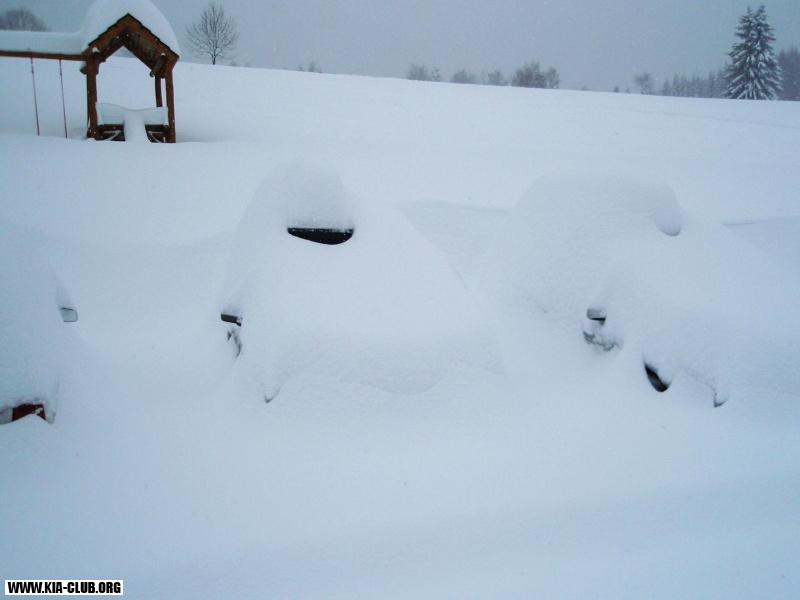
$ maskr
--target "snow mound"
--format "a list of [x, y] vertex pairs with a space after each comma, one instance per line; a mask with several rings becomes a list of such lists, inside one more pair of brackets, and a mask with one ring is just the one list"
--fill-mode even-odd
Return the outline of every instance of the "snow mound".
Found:
[[581, 174], [551, 174], [538, 179], [530, 188], [510, 215], [499, 239], [492, 276], [494, 290], [513, 303], [516, 298], [529, 298], [541, 309], [557, 319], [574, 323], [586, 311], [586, 302], [598, 285], [607, 266], [608, 258], [620, 244], [635, 238], [642, 243], [666, 241], [680, 234], [684, 215], [672, 191], [666, 186], [620, 176]]
[[[232, 253], [228, 290], [234, 290], [223, 307], [242, 316], [240, 364], [262, 385], [267, 398], [274, 396], [289, 376], [300, 373], [311, 373], [340, 380], [368, 384], [395, 392], [418, 392], [430, 387], [451, 369], [463, 364], [496, 369], [499, 362], [492, 350], [492, 338], [475, 305], [445, 259], [395, 211], [359, 202], [345, 189], [335, 172], [313, 166], [293, 164], [276, 169], [266, 180], [243, 217]], [[323, 245], [288, 235], [286, 226], [299, 222], [307, 226], [354, 227], [354, 237], [340, 245]]]
[[4, 283], [0, 287], [0, 410], [26, 403], [45, 403], [48, 416], [54, 414], [59, 372], [65, 338], [65, 326], [58, 311], [64, 296], [51, 270], [31, 240], [31, 235], [0, 220], [0, 279]]
[[301, 162], [293, 162], [278, 170], [261, 191], [262, 196], [279, 199], [274, 208], [280, 211], [285, 211], [285, 220], [278, 219], [274, 223], [283, 228], [289, 227], [345, 230], [353, 228], [353, 200], [334, 170], [309, 166]]
[[177, 38], [172, 27], [162, 13], [148, 0], [95, 0], [86, 13], [79, 37], [81, 41], [81, 50], [85, 49], [100, 35], [121, 18], [129, 14], [138, 20], [171, 49], [177, 54], [181, 54]]
[[571, 335], [580, 336], [582, 332], [601, 349], [615, 349], [615, 354], [641, 377], [646, 363], [667, 383], [687, 375], [710, 391], [717, 406], [734, 397], [756, 400], [800, 396], [800, 342], [796, 334], [800, 329], [800, 281], [721, 225], [699, 221], [682, 212], [669, 188], [621, 178], [550, 176], [536, 182], [510, 216], [495, 254], [487, 286], [501, 310], [515, 308], [555, 320]]

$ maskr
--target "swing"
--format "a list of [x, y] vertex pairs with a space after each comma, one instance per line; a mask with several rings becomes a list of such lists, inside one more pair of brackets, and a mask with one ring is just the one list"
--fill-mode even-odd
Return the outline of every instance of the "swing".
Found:
[[[35, 115], [36, 128], [37, 136], [41, 136], [37, 94], [34, 63], [34, 59], [31, 55], [29, 58], [30, 64]], [[63, 80], [62, 60], [58, 59], [59, 74], [61, 98], [62, 102], [62, 112], [64, 133], [64, 137], [68, 139], [68, 134], [66, 117], [65, 98]]]

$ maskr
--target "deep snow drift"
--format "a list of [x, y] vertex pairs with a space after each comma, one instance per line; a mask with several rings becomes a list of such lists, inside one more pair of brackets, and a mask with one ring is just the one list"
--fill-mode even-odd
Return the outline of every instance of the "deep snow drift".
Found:
[[[449, 371], [462, 365], [500, 368], [492, 337], [463, 285], [443, 256], [391, 209], [362, 202], [346, 190], [336, 173], [316, 166], [297, 163], [281, 166], [269, 175], [244, 214], [235, 239], [230, 261], [229, 294], [221, 309], [241, 316], [241, 359], [269, 401], [276, 396], [288, 377], [299, 372], [322, 374], [345, 381], [368, 383], [389, 391], [418, 392], [429, 388]], [[353, 229], [352, 239], [333, 246], [286, 235], [288, 228]]]
[[[132, 598], [323, 597], [794, 598], [798, 588], [800, 457], [797, 330], [799, 206], [795, 151], [800, 141], [800, 110], [796, 104], [708, 101], [454, 85], [178, 64], [175, 81], [179, 145], [99, 143], [80, 140], [85, 99], [80, 75], [65, 71], [69, 140], [34, 137], [25, 61], [0, 60], [0, 81], [14, 92], [0, 111], [0, 270], [12, 285], [1, 291], [2, 372], [18, 374], [19, 387], [58, 384], [54, 423], [29, 417], [1, 427], [0, 563], [5, 578], [122, 578]], [[134, 61], [120, 59], [102, 65], [100, 100], [143, 109], [152, 104], [152, 82]], [[62, 129], [57, 73], [40, 61], [37, 76], [43, 132], [56, 137]], [[329, 247], [288, 235], [290, 225], [355, 230], [349, 241]], [[219, 314], [226, 305], [243, 313], [239, 357]], [[76, 324], [58, 320], [59, 288], [81, 314]], [[648, 382], [642, 364], [649, 361], [672, 385], [660, 394]], [[586, 323], [587, 309], [602, 310], [606, 321]]]
[[50, 418], [55, 415], [59, 380], [66, 350], [65, 339], [67, 335], [58, 309], [71, 305], [39, 246], [39, 239], [29, 231], [21, 231], [0, 220], [0, 282], [0, 304], [3, 308], [0, 320], [0, 346], [2, 353], [0, 363], [0, 410], [11, 408], [24, 403], [43, 403]]
[[[575, 335], [583, 319], [583, 330], [596, 345], [606, 350], [621, 349], [621, 358], [632, 365], [632, 375], [646, 363], [668, 383], [685, 375], [707, 387], [716, 406], [733, 397], [754, 402], [774, 402], [782, 396], [794, 403], [800, 389], [800, 312], [800, 274], [766, 260], [763, 254], [723, 226], [698, 219], [680, 208], [670, 188], [608, 175], [562, 174], [539, 179], [510, 215], [487, 271], [488, 286], [501, 308], [511, 303], [559, 322], [568, 334]], [[589, 311], [603, 316], [600, 324], [585, 317]]]

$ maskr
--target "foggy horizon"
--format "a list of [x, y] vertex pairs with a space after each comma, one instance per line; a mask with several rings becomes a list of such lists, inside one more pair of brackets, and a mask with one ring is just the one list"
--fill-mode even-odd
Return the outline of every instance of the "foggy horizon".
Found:
[[[478, 75], [500, 68], [508, 78], [516, 68], [532, 59], [558, 70], [562, 88], [610, 90], [615, 86], [634, 89], [633, 78], [637, 73], [650, 72], [657, 83], [675, 75], [704, 75], [725, 65], [739, 16], [756, 3], [737, 0], [721, 0], [699, 3], [687, 0], [642, 3], [629, 0], [613, 0], [602, 6], [588, 0], [569, 2], [507, 0], [492, 7], [474, 0], [449, 1], [434, 3], [416, 0], [380, 4], [364, 0], [297, 0], [291, 3], [227, 0], [220, 3], [236, 22], [241, 37], [233, 60], [240, 66], [292, 69], [315, 60], [324, 72], [403, 78], [412, 62], [439, 69], [445, 81], [462, 68]], [[53, 31], [77, 30], [92, 0], [0, 0], [0, 11], [18, 7], [29, 8]], [[776, 37], [775, 50], [800, 45], [800, 13], [795, 0], [776, 0], [765, 4]], [[152, 0], [171, 23], [181, 43], [182, 59], [191, 62], [207, 62], [189, 53], [185, 30], [208, 3], [188, 0]]]

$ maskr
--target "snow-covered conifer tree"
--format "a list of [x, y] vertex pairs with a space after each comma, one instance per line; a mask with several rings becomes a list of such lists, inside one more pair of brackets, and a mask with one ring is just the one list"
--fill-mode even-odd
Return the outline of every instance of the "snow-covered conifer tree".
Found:
[[726, 97], [734, 99], [774, 99], [780, 89], [780, 70], [772, 46], [775, 40], [772, 28], [768, 22], [765, 8], [762, 4], [754, 13], [749, 6], [746, 13], [740, 17], [736, 35], [741, 41], [735, 44], [729, 54], [732, 62], [728, 69]]

